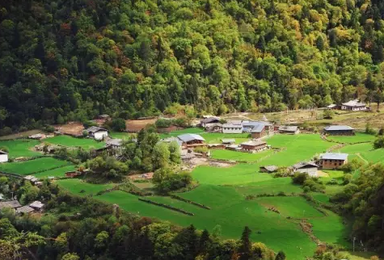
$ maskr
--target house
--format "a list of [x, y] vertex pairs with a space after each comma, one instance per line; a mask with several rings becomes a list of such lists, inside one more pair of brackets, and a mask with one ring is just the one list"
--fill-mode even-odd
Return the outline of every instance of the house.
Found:
[[65, 173], [65, 177], [70, 178], [74, 178], [78, 176], [81, 176], [82, 174], [82, 172], [75, 170], [73, 171], [69, 171]]
[[284, 134], [293, 134], [293, 135], [301, 133], [300, 132], [299, 127], [297, 126], [280, 126], [278, 129], [279, 133]]
[[8, 157], [8, 153], [4, 151], [1, 151], [0, 149], [0, 163], [3, 163], [8, 162], [9, 158]]
[[19, 214], [27, 214], [32, 212], [35, 210], [32, 207], [28, 206], [23, 206], [21, 207], [16, 209], [16, 213]]
[[269, 165], [271, 166], [261, 166], [259, 170], [261, 172], [267, 173], [271, 173], [278, 172], [276, 171], [280, 168], [279, 167], [274, 165]]
[[264, 150], [265, 149], [267, 149], [267, 143], [263, 141], [259, 140], [252, 140], [250, 141], [244, 142], [240, 144], [241, 150], [246, 152], [250, 152], [252, 153]]
[[352, 127], [344, 125], [332, 125], [324, 128], [324, 133], [328, 135], [355, 135], [354, 129]]
[[30, 175], [28, 175], [23, 178], [28, 181], [29, 181], [34, 184], [40, 180], [34, 176]]
[[223, 125], [220, 123], [209, 123], [211, 124], [207, 124], [205, 127], [205, 130], [208, 132], [222, 132]]
[[321, 154], [319, 158], [319, 164], [322, 168], [323, 169], [336, 169], [340, 167], [348, 162], [348, 154], [342, 153], [323, 153], [325, 154]]
[[345, 103], [342, 103], [341, 108], [342, 110], [357, 111], [363, 111], [367, 110], [367, 107], [365, 103], [361, 102], [357, 99], [353, 100], [352, 100]]
[[319, 166], [313, 162], [302, 162], [295, 164], [292, 168], [294, 172], [306, 173], [311, 177], [317, 177], [317, 173]]
[[243, 128], [243, 132], [248, 133], [257, 132], [258, 129], [259, 131], [264, 130], [266, 135], [270, 135], [274, 133], [273, 126], [271, 123], [264, 121], [242, 121]]
[[235, 139], [222, 139], [222, 144], [225, 145], [230, 145], [235, 143]]
[[107, 137], [108, 137], [108, 131], [107, 129], [95, 126], [91, 126], [93, 127], [90, 127], [85, 130], [88, 134], [88, 135], [96, 140], [102, 140]]
[[121, 139], [110, 139], [106, 141], [106, 146], [109, 150], [109, 153], [113, 155], [121, 155], [123, 151], [123, 140]]
[[38, 211], [41, 211], [43, 209], [44, 205], [44, 204], [39, 201], [34, 201], [33, 203], [29, 204], [30, 207]]
[[0, 202], [0, 210], [4, 208], [11, 208], [15, 209], [21, 207], [22, 205], [16, 200], [12, 200], [8, 201]]
[[183, 135], [179, 135], [178, 138], [182, 143], [182, 147], [187, 148], [202, 146], [205, 146], [205, 139], [201, 136], [197, 134], [181, 134]]
[[243, 132], [243, 125], [240, 123], [226, 123], [228, 124], [223, 124], [222, 128], [222, 132], [225, 133], [231, 133], [238, 134]]
[[218, 117], [207, 117], [209, 118], [205, 118], [200, 121], [200, 125], [204, 128], [205, 128], [209, 125], [211, 124], [215, 124], [220, 123], [220, 118]]

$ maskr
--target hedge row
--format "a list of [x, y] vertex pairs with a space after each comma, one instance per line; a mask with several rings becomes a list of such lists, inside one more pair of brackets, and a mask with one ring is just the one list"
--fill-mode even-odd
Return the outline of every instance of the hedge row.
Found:
[[177, 195], [171, 194], [170, 196], [171, 198], [179, 200], [196, 206], [204, 209], [210, 210], [211, 208], [203, 204], [198, 203], [184, 198]]
[[154, 201], [149, 200], [141, 198], [138, 198], [138, 200], [151, 204], [162, 207], [178, 212], [186, 215], [193, 216], [194, 216], [194, 214], [186, 211], [182, 209], [177, 208], [166, 204], [154, 202]]

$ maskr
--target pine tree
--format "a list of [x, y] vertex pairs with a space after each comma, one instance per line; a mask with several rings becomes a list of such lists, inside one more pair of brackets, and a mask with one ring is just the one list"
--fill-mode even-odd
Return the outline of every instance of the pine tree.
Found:
[[250, 238], [251, 230], [246, 226], [243, 231], [241, 238], [241, 245], [239, 249], [239, 252], [240, 256], [239, 260], [247, 260], [251, 258], [251, 254], [252, 244], [250, 240]]

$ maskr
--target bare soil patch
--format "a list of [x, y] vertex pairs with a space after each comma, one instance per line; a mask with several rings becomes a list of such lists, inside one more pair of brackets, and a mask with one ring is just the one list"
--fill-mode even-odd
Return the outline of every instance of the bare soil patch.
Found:
[[157, 119], [155, 118], [151, 119], [137, 120], [126, 120], [126, 128], [127, 132], [138, 132], [142, 129], [146, 127], [146, 126], [150, 124], [154, 124], [155, 123]]
[[56, 125], [54, 126], [56, 130], [61, 132], [63, 134], [78, 136], [81, 136], [84, 129], [84, 127], [82, 123], [78, 122], [69, 122], [69, 123], [62, 125]]

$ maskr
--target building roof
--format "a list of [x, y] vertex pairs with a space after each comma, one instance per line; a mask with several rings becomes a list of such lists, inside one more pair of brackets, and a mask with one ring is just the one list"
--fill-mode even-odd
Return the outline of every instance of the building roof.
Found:
[[343, 161], [347, 160], [348, 156], [348, 154], [342, 153], [325, 153], [320, 155], [320, 159], [333, 160], [345, 160]]
[[222, 143], [235, 143], [235, 139], [222, 139]]
[[220, 120], [220, 118], [216, 117], [208, 117], [210, 118], [206, 118], [202, 120], [201, 119], [201, 124], [205, 124], [219, 122]]
[[23, 206], [17, 209], [16, 210], [17, 213], [29, 213], [34, 211], [34, 209], [29, 206]]
[[106, 145], [109, 146], [121, 146], [123, 144], [123, 140], [121, 139], [110, 139], [106, 141]]
[[7, 152], [0, 150], [0, 154], [9, 154]]
[[35, 201], [29, 205], [30, 207], [40, 209], [44, 207], [44, 204], [39, 201]]
[[245, 142], [241, 143], [241, 145], [253, 146], [266, 145], [266, 142], [265, 142], [261, 140], [252, 140]]
[[301, 162], [299, 163], [298, 163], [294, 165], [293, 166], [294, 169], [308, 168], [309, 167], [314, 168], [318, 168], [319, 166], [313, 162]]
[[274, 165], [271, 165], [267, 166], [261, 166], [260, 169], [263, 168], [269, 172], [274, 172], [278, 170], [279, 168], [279, 167]]
[[96, 126], [92, 126], [88, 128], [85, 130], [85, 131], [89, 133], [94, 133], [102, 131], [107, 131], [107, 129]]
[[226, 123], [228, 124], [223, 124], [223, 128], [243, 128], [243, 126], [240, 122], [240, 124], [232, 123]]
[[38, 178], [34, 177], [36, 176], [29, 175], [24, 177], [25, 180], [30, 180], [28, 181], [34, 182], [38, 181]]
[[331, 104], [326, 107], [328, 108], [334, 108], [338, 106], [335, 104]]
[[201, 136], [197, 134], [181, 134], [183, 135], [179, 135], [178, 138], [179, 139], [183, 142], [189, 142], [194, 140], [205, 141], [205, 139]]
[[251, 133], [259, 133], [263, 131], [266, 125], [262, 123], [256, 125], [252, 128]]
[[0, 202], [0, 209], [5, 208], [16, 208], [21, 207], [21, 204], [16, 200], [10, 200], [12, 201], [8, 201]]
[[361, 102], [357, 99], [353, 100], [351, 100], [345, 103], [342, 103], [343, 106], [354, 107], [365, 107], [366, 105], [365, 103]]
[[355, 129], [349, 126], [343, 125], [330, 125], [332, 126], [328, 126], [323, 129], [326, 131], [350, 131]]
[[296, 132], [298, 130], [298, 126], [280, 126], [279, 129], [279, 131], [292, 132]]

